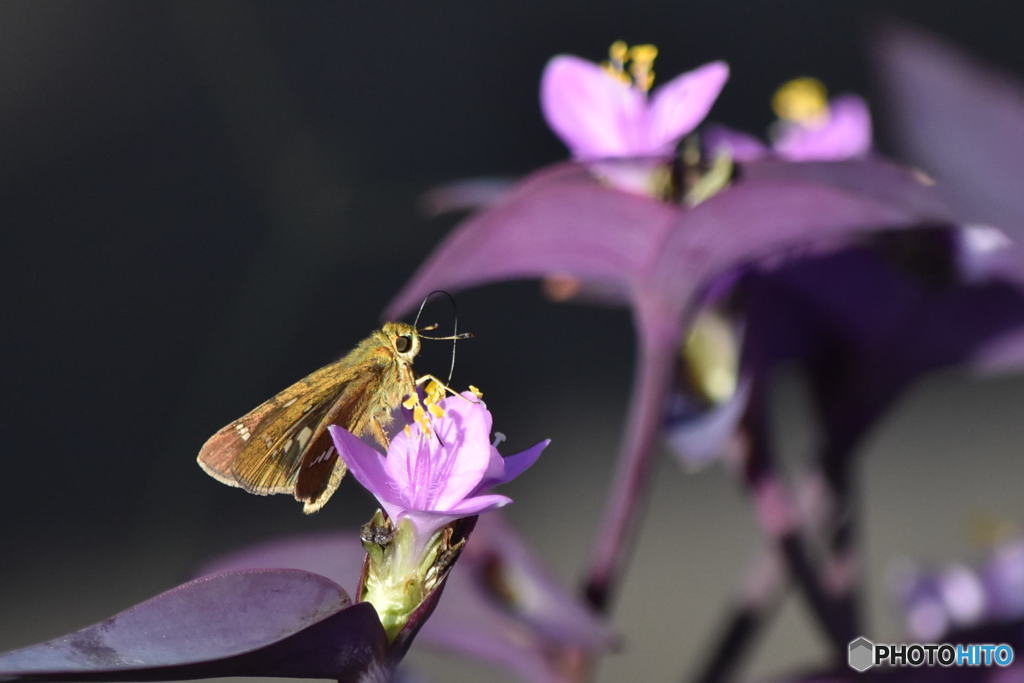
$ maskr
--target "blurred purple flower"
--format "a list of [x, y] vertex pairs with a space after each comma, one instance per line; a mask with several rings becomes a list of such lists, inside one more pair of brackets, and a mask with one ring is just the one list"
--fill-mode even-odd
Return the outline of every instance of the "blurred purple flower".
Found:
[[781, 128], [772, 146], [775, 152], [782, 158], [793, 161], [836, 160], [857, 158], [867, 154], [871, 146], [871, 118], [866, 102], [856, 95], [844, 95], [834, 98], [829, 105], [829, 110], [823, 121], [815, 124], [801, 123], [788, 123]]
[[[417, 638], [420, 644], [494, 663], [517, 673], [523, 680], [555, 683], [568, 680], [563, 669], [565, 653], [579, 650], [593, 652], [607, 649], [613, 641], [610, 631], [596, 616], [556, 583], [500, 513], [482, 516], [448, 579], [445, 593]], [[203, 571], [234, 570], [257, 567], [289, 567], [317, 572], [341, 583], [351, 584], [363, 564], [364, 552], [354, 533], [321, 533], [298, 536], [245, 549], [216, 560]]]
[[[603, 66], [569, 55], [556, 56], [549, 61], [544, 71], [541, 86], [541, 106], [548, 124], [569, 148], [574, 158], [591, 160], [608, 158], [659, 155], [671, 152], [677, 142], [694, 129], [706, 116], [728, 78], [728, 66], [723, 62], [712, 62], [677, 77], [647, 93], [654, 75], [649, 66], [657, 52], [650, 46], [634, 46], [634, 62], [641, 60], [643, 65], [631, 82], [623, 69], [629, 51], [624, 44], [616, 43], [612, 48], [612, 64]], [[649, 56], [640, 58], [636, 50], [646, 50]]]
[[340, 426], [329, 427], [337, 451], [357, 480], [373, 494], [396, 527], [401, 519], [408, 518], [415, 528], [420, 544], [425, 544], [438, 529], [458, 519], [508, 504], [512, 499], [502, 495], [486, 493], [492, 488], [515, 478], [533, 464], [550, 441], [545, 440], [518, 454], [502, 457], [490, 441], [492, 418], [484, 403], [471, 393], [447, 398], [439, 403], [444, 416], [430, 415], [431, 432], [424, 432], [422, 424], [416, 422], [392, 438], [386, 457]]
[[1024, 619], [1024, 538], [1017, 536], [1000, 543], [977, 565], [956, 564], [934, 570], [923, 570], [911, 564], [894, 569], [891, 584], [902, 605], [909, 633], [916, 637], [933, 641], [944, 638], [953, 630], [997, 623], [1009, 623]]
[[863, 98], [851, 94], [841, 95], [827, 101], [824, 86], [814, 79], [800, 78], [783, 85], [776, 94], [773, 104], [779, 118], [772, 130], [772, 144], [769, 149], [755, 137], [721, 126], [712, 126], [705, 132], [704, 147], [713, 154], [724, 150], [737, 162], [747, 162], [773, 155], [789, 161], [837, 161], [863, 157], [870, 152], [872, 141], [872, 126], [870, 112]]
[[130, 608], [102, 622], [50, 641], [0, 655], [0, 677], [4, 680], [175, 680], [221, 676], [268, 676], [336, 679], [342, 681], [390, 680], [391, 663], [384, 631], [371, 605], [364, 603], [353, 605], [344, 590], [327, 578], [296, 570], [262, 569], [226, 572], [196, 579]]

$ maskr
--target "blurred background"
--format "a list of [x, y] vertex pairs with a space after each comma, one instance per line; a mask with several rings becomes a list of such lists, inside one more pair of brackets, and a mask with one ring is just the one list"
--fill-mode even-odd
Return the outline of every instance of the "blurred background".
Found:
[[[323, 513], [307, 518], [289, 497], [253, 497], [214, 482], [195, 466], [195, 453], [211, 433], [291, 382], [345, 352], [377, 325], [379, 312], [454, 221], [423, 218], [416, 201], [431, 186], [463, 177], [520, 174], [566, 156], [540, 116], [537, 95], [540, 72], [548, 57], [561, 51], [601, 60], [614, 39], [658, 44], [657, 72], [665, 78], [718, 57], [729, 61], [733, 75], [710, 118], [758, 133], [772, 120], [768, 99], [779, 84], [796, 75], [818, 75], [834, 92], [859, 91], [876, 105], [868, 50], [872, 27], [893, 16], [930, 29], [1024, 77], [1018, 27], [1004, 2], [854, 0], [635, 2], [455, 3], [44, 2], [0, 2], [0, 192], [3, 212], [3, 491], [0, 506], [0, 651], [89, 624], [181, 581], [204, 559], [247, 543], [302, 530], [357, 527], [373, 512], [370, 498], [349, 481]], [[512, 451], [548, 436], [555, 442], [536, 468], [507, 488], [516, 502], [508, 514], [569, 586], [578, 578], [608, 485], [630, 385], [634, 341], [627, 311], [548, 304], [535, 283], [510, 283], [459, 296], [460, 326], [479, 335], [460, 347], [455, 383], [481, 386]], [[919, 384], [870, 438], [863, 471], [872, 638], [896, 637], [902, 624], [887, 600], [885, 572], [901, 556], [950, 561], [982, 550], [970, 533], [973, 518], [1024, 520], [1022, 382], [1010, 377], [977, 379], [949, 371]], [[602, 663], [600, 680], [672, 680], [695, 668], [759, 539], [746, 500], [720, 468], [689, 474], [662, 457], [647, 524], [614, 618], [626, 647]], [[825, 648], [792, 597], [752, 663], [757, 675], [824, 660]], [[783, 453], [800, 459], [813, 439], [799, 375], [780, 376], [775, 411]], [[409, 662], [442, 680], [474, 680], [484, 671], [415, 649]], [[449, 348], [436, 344], [417, 367], [444, 375]], [[451, 311], [437, 303], [426, 317], [449, 326]], [[893, 148], [883, 121], [876, 121], [880, 147]]]

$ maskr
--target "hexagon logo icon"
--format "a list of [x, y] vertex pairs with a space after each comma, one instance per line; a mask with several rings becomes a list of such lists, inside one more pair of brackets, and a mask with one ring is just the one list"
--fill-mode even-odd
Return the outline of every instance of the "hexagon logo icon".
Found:
[[863, 672], [871, 668], [874, 664], [874, 643], [863, 636], [858, 638], [850, 642], [848, 646], [848, 666], [858, 672]]

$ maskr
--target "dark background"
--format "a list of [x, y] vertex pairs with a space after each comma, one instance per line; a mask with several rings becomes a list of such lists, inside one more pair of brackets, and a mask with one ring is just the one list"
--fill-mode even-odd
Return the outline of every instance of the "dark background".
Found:
[[[471, 3], [13, 2], [0, 3], [0, 206], [3, 212], [3, 407], [0, 418], [3, 453], [0, 544], [0, 649], [14, 647], [91, 622], [177, 582], [197, 563], [223, 550], [290, 531], [358, 525], [370, 515], [371, 502], [349, 482], [323, 514], [307, 519], [287, 497], [260, 499], [219, 485], [198, 471], [193, 456], [209, 434], [298, 377], [343, 353], [376, 326], [380, 310], [453, 223], [420, 216], [416, 199], [434, 184], [471, 176], [520, 174], [566, 155], [540, 116], [536, 93], [543, 64], [559, 51], [601, 60], [613, 39], [656, 43], [661, 80], [715, 58], [727, 59], [734, 74], [710, 117], [758, 133], [770, 122], [770, 93], [787, 78], [811, 73], [836, 90], [872, 94], [868, 52], [871, 26], [889, 16], [932, 28], [981, 55], [1024, 76], [1018, 21], [1009, 2], [762, 1]], [[549, 305], [531, 282], [471, 291], [459, 297], [460, 325], [480, 338], [460, 346], [456, 383], [481, 385], [512, 450], [551, 435], [556, 443], [536, 470], [511, 487], [514, 517], [568, 582], [577, 576], [611, 471], [632, 367], [632, 331], [625, 311]], [[1011, 380], [975, 381], [953, 374], [928, 382], [868, 446], [879, 454], [865, 476], [878, 483], [878, 505], [903, 506], [873, 518], [873, 562], [884, 568], [890, 550], [953, 557], [965, 550], [962, 522], [976, 500], [985, 513], [1021, 518], [1015, 444], [1021, 444], [1019, 385]], [[756, 540], [745, 506], [723, 472], [686, 476], [666, 462], [639, 558], [618, 617], [632, 647], [609, 664], [605, 673], [651, 671], [656, 680], [687, 670]], [[760, 660], [764, 667], [822, 653], [794, 608], [775, 653]], [[780, 420], [796, 449], [811, 437], [799, 415], [799, 381], [780, 389]], [[683, 644], [653, 625], [673, 616], [659, 590], [670, 590], [684, 614]], [[434, 348], [417, 367], [443, 375], [448, 348]], [[940, 462], [952, 489], [916, 483]], [[438, 304], [427, 316], [448, 325], [450, 311]], [[699, 604], [678, 585], [702, 584]], [[964, 459], [995, 470], [989, 481]], [[877, 601], [885, 583], [876, 571]]]

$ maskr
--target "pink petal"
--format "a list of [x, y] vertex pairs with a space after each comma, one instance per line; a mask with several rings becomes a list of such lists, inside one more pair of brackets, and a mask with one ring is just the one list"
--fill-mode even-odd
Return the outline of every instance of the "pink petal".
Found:
[[717, 60], [680, 75], [654, 90], [644, 128], [645, 153], [655, 153], [669, 151], [679, 139], [693, 130], [707, 115], [729, 76], [729, 69], [726, 63]]
[[490, 464], [490, 435], [492, 418], [484, 403], [470, 395], [469, 399], [463, 397], [446, 399], [442, 405], [447, 415], [440, 420], [441, 426], [438, 435], [443, 443], [440, 462], [436, 463], [438, 476], [435, 480], [435, 492], [432, 508], [438, 510], [446, 510], [456, 505], [464, 498], [478, 488]]
[[352, 475], [381, 502], [399, 503], [398, 492], [392, 479], [386, 470], [383, 456], [360, 439], [340, 426], [333, 425], [328, 428], [340, 458], [344, 461]]
[[[495, 486], [509, 482], [516, 478], [523, 472], [534, 464], [544, 450], [550, 443], [549, 438], [519, 453], [504, 457], [498, 456], [500, 462], [492, 463], [492, 467], [488, 470], [478, 490], [483, 491], [489, 490]], [[497, 454], [497, 450], [493, 449], [492, 459]]]
[[574, 56], [562, 55], [550, 60], [545, 68], [541, 85], [541, 107], [549, 126], [563, 141], [577, 158], [596, 158], [618, 156], [630, 156], [636, 154], [636, 132], [645, 112], [645, 96], [628, 85], [618, 81], [597, 65]]
[[499, 494], [488, 494], [469, 498], [462, 501], [448, 510], [455, 516], [460, 517], [475, 515], [490, 509], [502, 507], [511, 503], [512, 499]]
[[430, 421], [435, 432], [422, 437], [418, 428], [414, 428], [411, 435], [402, 432], [393, 439], [385, 465], [389, 477], [397, 488], [404, 504], [409, 509], [442, 511], [457, 503], [477, 488], [488, 467], [489, 461], [491, 417], [485, 405], [470, 394], [469, 398], [452, 396], [441, 403], [445, 417]]
[[834, 98], [830, 104], [829, 120], [822, 127], [814, 128], [795, 125], [786, 127], [773, 147], [781, 157], [794, 161], [818, 161], [851, 159], [865, 155], [870, 150], [872, 133], [870, 112], [864, 100], [854, 94]]
[[733, 160], [742, 163], [759, 159], [768, 155], [768, 148], [754, 136], [720, 125], [712, 124], [702, 129], [703, 146], [713, 156], [720, 151], [726, 151]]

